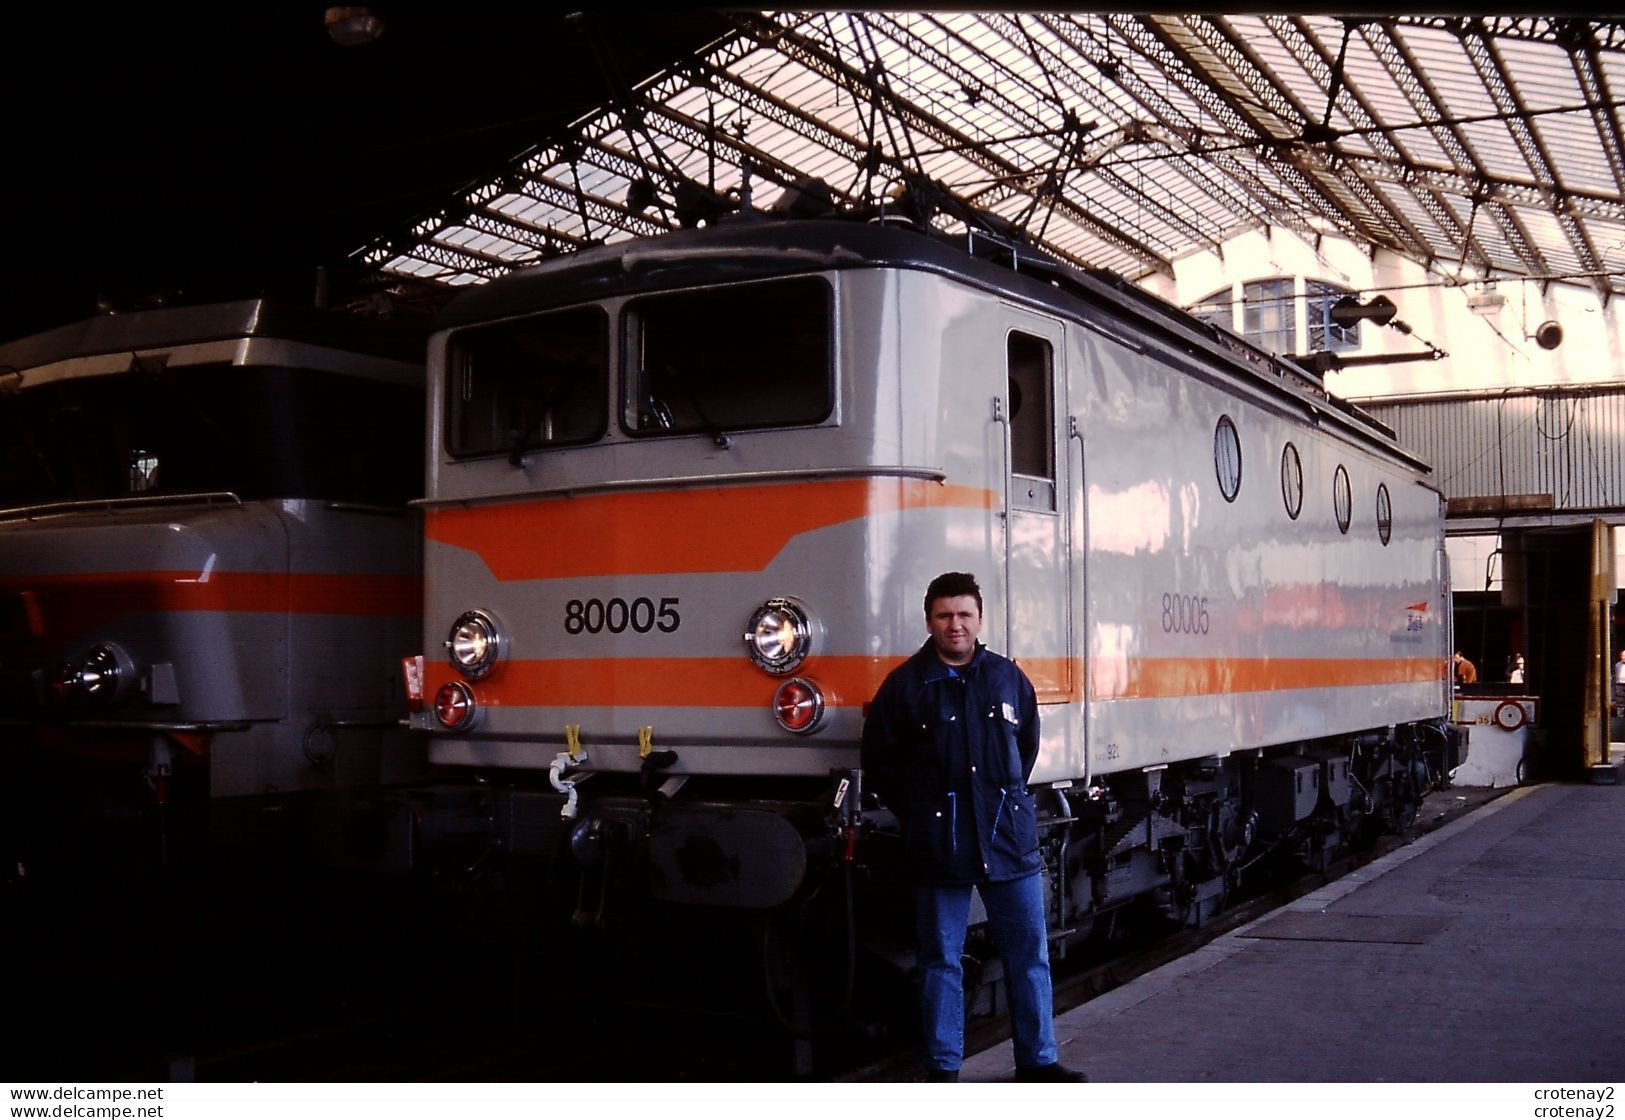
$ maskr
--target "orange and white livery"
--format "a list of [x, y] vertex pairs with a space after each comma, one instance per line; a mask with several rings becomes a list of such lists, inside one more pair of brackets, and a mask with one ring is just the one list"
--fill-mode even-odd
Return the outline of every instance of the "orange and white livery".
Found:
[[589, 250], [494, 282], [455, 301], [431, 343], [423, 656], [408, 665], [432, 762], [481, 773], [527, 852], [593, 869], [618, 852], [617, 884], [675, 902], [766, 908], [796, 896], [832, 858], [887, 859], [885, 807], [854, 802], [863, 708], [886, 673], [925, 639], [920, 594], [940, 571], [974, 572], [986, 596], [985, 642], [1022, 665], [1040, 693], [1043, 749], [1033, 780], [1045, 812], [1046, 858], [1060, 927], [1148, 892], [1199, 915], [1262, 844], [1318, 848], [1371, 822], [1400, 823], [1414, 808], [1444, 736], [1448, 612], [1440, 493], [1382, 426], [1329, 396], [1315, 378], [1110, 277], [1081, 273], [989, 236], [956, 242], [884, 223], [754, 220]]

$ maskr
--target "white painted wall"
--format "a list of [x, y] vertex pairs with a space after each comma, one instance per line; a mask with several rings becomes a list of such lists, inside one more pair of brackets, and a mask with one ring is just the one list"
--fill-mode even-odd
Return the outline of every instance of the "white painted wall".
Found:
[[[1429, 342], [1449, 355], [1440, 361], [1394, 363], [1329, 372], [1325, 385], [1337, 396], [1352, 399], [1456, 391], [1492, 391], [1511, 386], [1575, 385], [1625, 380], [1625, 299], [1604, 306], [1601, 297], [1583, 281], [1543, 283], [1503, 277], [1488, 285], [1451, 262], [1436, 262], [1431, 269], [1386, 251], [1371, 253], [1336, 236], [1323, 235], [1317, 247], [1285, 228], [1243, 228], [1222, 243], [1222, 252], [1197, 250], [1176, 259], [1174, 278], [1151, 274], [1138, 280], [1142, 286], [1183, 306], [1191, 306], [1224, 286], [1284, 276], [1302, 280], [1320, 280], [1356, 289], [1364, 299], [1381, 292], [1398, 305], [1396, 319], [1411, 325], [1411, 337], [1393, 328], [1362, 324], [1360, 354], [1401, 354], [1427, 350]], [[1541, 349], [1531, 337], [1546, 320], [1556, 320], [1565, 332], [1556, 350]], [[1500, 305], [1471, 310], [1468, 297], [1501, 296]], [[1307, 346], [1299, 300], [1300, 347]]]

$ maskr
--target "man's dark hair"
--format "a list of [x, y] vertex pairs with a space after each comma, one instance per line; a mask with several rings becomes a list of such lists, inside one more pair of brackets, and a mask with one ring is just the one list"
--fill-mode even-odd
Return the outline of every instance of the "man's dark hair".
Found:
[[929, 620], [933, 602], [938, 599], [971, 595], [975, 599], [979, 616], [983, 611], [983, 602], [981, 593], [975, 577], [971, 573], [957, 572], [948, 572], [940, 575], [931, 581], [924, 596], [924, 612]]

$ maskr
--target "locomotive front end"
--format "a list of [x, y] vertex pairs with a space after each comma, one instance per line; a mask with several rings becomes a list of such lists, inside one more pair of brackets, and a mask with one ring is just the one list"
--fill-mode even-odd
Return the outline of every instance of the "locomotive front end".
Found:
[[844, 416], [835, 322], [847, 299], [836, 275], [782, 273], [747, 279], [682, 260], [676, 274], [590, 253], [584, 261], [511, 284], [541, 309], [505, 316], [484, 292], [431, 344], [431, 464], [425, 522], [425, 654], [406, 665], [413, 698], [412, 727], [429, 734], [432, 762], [481, 770], [537, 856], [561, 853], [590, 872], [624, 850], [646, 855], [654, 898], [752, 908], [781, 904], [802, 888], [808, 849], [826, 841], [856, 763], [862, 711], [882, 663], [870, 647], [870, 514], [920, 482], [872, 466], [871, 445]]
[[[103, 316], [0, 347], [0, 653], [0, 721], [38, 775], [12, 785], [22, 799], [13, 813], [32, 850], [65, 851], [102, 821], [185, 816], [187, 837], [219, 825], [218, 802], [232, 798], [274, 800], [416, 778], [398, 722], [399, 691], [390, 667], [410, 647], [420, 586], [408, 497], [418, 459], [420, 365], [407, 360], [422, 339], [369, 324], [248, 302]], [[379, 432], [363, 456], [336, 451], [358, 416]], [[55, 807], [38, 792], [53, 786], [68, 800]], [[89, 863], [107, 854], [91, 846]]]

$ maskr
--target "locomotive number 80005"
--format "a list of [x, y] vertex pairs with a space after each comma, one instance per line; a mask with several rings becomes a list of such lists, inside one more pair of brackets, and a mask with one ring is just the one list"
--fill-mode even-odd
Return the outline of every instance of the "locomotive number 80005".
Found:
[[920, 592], [939, 571], [975, 572], [985, 592], [987, 644], [1017, 659], [1039, 691], [1043, 746], [1035, 774], [1053, 928], [1077, 933], [1128, 901], [1149, 898], [1175, 918], [1199, 921], [1266, 849], [1315, 857], [1365, 830], [1404, 823], [1414, 812], [1446, 734], [1448, 615], [1441, 497], [1419, 464], [1374, 420], [1330, 397], [1317, 379], [1108, 276], [1080, 272], [985, 236], [962, 243], [891, 223], [757, 219], [584, 251], [493, 282], [451, 304], [430, 344], [430, 461], [424, 510], [427, 650], [472, 610], [491, 619], [494, 660], [478, 664], [453, 640], [420, 658], [421, 690], [411, 721], [437, 764], [480, 772], [483, 819], [503, 819], [508, 855], [549, 861], [572, 874], [575, 924], [605, 924], [628, 905], [792, 912], [833, 875], [863, 864], [858, 889], [885, 882], [895, 857], [888, 809], [860, 791], [858, 746], [866, 704], [887, 672], [921, 644]]

